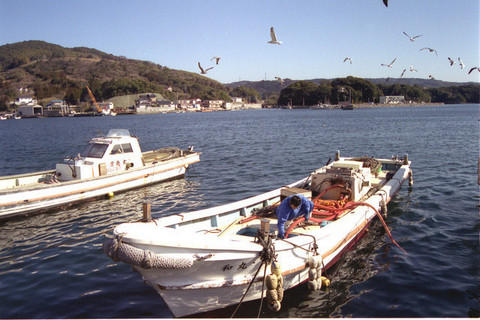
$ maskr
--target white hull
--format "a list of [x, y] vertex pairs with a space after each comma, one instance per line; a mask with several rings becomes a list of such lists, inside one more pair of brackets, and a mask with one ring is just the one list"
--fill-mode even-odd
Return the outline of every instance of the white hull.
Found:
[[[263, 248], [260, 244], [254, 241], [254, 235], [245, 233], [250, 229], [254, 231], [260, 229], [260, 219], [254, 219], [248, 222], [240, 221], [255, 213], [255, 209], [267, 207], [280, 199], [282, 187], [270, 192], [222, 206], [182, 214], [163, 217], [151, 222], [121, 224], [114, 229], [116, 240], [107, 240], [104, 245], [105, 252], [113, 258], [129, 263], [141, 274], [145, 281], [157, 291], [169, 307], [175, 318], [222, 308], [239, 303], [241, 298], [245, 294], [244, 301], [261, 299], [264, 274], [263, 266], [254, 279], [254, 275], [261, 265], [260, 254]], [[286, 240], [274, 239], [273, 243], [284, 281], [283, 288], [286, 290], [308, 281], [309, 267], [307, 261], [313, 255], [319, 254], [323, 261], [322, 270], [328, 269], [359, 239], [377, 214], [368, 204], [380, 210], [382, 201], [387, 203], [400, 188], [404, 180], [411, 174], [408, 161], [405, 165], [397, 160], [381, 160], [384, 165], [396, 166], [394, 170], [395, 176], [387, 182], [386, 178], [378, 179], [377, 191], [368, 197], [363, 198], [363, 204], [356, 207], [340, 218], [325, 225], [305, 226], [294, 232]], [[132, 262], [112, 253], [112, 241], [140, 251], [142, 255], [155, 257], [172, 264], [159, 266], [152, 266], [150, 261]], [[303, 187], [310, 179], [305, 178], [286, 187]], [[276, 229], [276, 220], [271, 218], [270, 230]], [[319, 245], [315, 254], [314, 244]], [[271, 273], [270, 265], [265, 272]], [[252, 281], [250, 289], [245, 293]]]
[[[29, 187], [14, 188], [4, 189], [0, 191], [0, 219], [12, 217], [18, 215], [48, 210], [57, 207], [83, 201], [113, 193], [140, 187], [178, 177], [183, 176], [188, 165], [199, 161], [199, 153], [194, 153], [185, 156], [153, 164], [147, 165], [143, 167], [109, 175], [81, 180], [75, 180], [57, 183], [43, 184], [36, 183]], [[43, 176], [48, 177], [55, 171], [47, 171], [40, 173], [35, 173], [28, 175], [9, 176], [0, 178], [0, 183], [14, 181], [18, 183], [22, 180], [28, 180], [29, 176], [38, 180], [38, 176]]]

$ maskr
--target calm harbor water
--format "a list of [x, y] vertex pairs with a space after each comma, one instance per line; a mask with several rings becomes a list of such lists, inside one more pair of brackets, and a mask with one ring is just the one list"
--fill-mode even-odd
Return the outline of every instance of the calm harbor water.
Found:
[[[304, 286], [287, 291], [281, 310], [277, 313], [264, 308], [263, 317], [480, 317], [480, 247], [479, 188], [477, 184], [477, 161], [479, 153], [479, 105], [454, 105], [437, 107], [366, 108], [352, 111], [334, 110], [252, 110], [229, 112], [144, 115], [108, 117], [27, 119], [0, 121], [0, 176], [50, 169], [65, 156], [80, 153], [89, 138], [113, 128], [125, 128], [138, 137], [143, 151], [168, 146], [186, 147], [192, 145], [202, 153], [201, 162], [190, 167], [185, 178], [117, 195], [113, 199], [90, 202], [66, 209], [0, 223], [0, 318], [171, 318], [171, 314], [159, 296], [128, 265], [114, 262], [104, 255], [101, 248], [104, 238], [119, 223], [140, 219], [142, 202], [151, 200], [153, 216], [210, 207], [251, 196], [300, 179], [324, 164], [339, 150], [343, 156], [370, 156], [387, 157], [408, 154], [412, 163], [414, 186], [405, 185], [388, 206], [388, 223], [396, 240], [409, 254], [404, 254], [392, 244], [379, 223], [373, 225], [364, 239], [329, 272], [332, 283], [328, 291], [311, 292]], [[239, 309], [238, 317], [256, 317], [259, 303], [248, 303]], [[223, 310], [208, 317], [229, 317], [234, 310]]]

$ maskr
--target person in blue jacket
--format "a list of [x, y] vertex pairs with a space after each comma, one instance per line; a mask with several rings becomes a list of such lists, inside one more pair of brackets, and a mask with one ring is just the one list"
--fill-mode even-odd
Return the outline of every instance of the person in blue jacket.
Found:
[[284, 199], [281, 203], [276, 209], [277, 219], [278, 237], [284, 240], [285, 236], [285, 223], [298, 217], [305, 216], [305, 221], [309, 220], [311, 213], [314, 207], [313, 202], [304, 196], [300, 194], [296, 194], [288, 197]]

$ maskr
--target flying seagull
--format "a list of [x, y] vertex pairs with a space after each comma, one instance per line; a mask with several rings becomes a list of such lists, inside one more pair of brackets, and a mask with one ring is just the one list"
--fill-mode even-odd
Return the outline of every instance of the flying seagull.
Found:
[[387, 7], [388, 7], [388, 0], [383, 0], [384, 5]]
[[409, 41], [414, 42], [416, 38], [420, 37], [421, 36], [423, 35], [419, 35], [412, 37], [407, 34], [408, 33], [402, 32], [411, 40]]
[[211, 61], [215, 60], [217, 66], [219, 62], [219, 61], [221, 58], [217, 56], [215, 57], [214, 57], [211, 59], [209, 60]]
[[480, 72], [480, 68], [478, 67], [473, 67], [473, 69], [472, 67], [468, 73], [469, 74], [474, 70], [476, 69], [477, 70]]
[[198, 62], [198, 66], [201, 71], [201, 74], [206, 74], [208, 70], [213, 69], [213, 67], [207, 68], [208, 69], [203, 69], [201, 65], [200, 66], [200, 62]]
[[455, 61], [449, 57], [448, 56], [449, 63], [450, 61], [450, 66], [454, 65], [455, 63]]
[[285, 80], [279, 77], [275, 77], [276, 81], [277, 80], [282, 84], [286, 83], [285, 82]]
[[406, 69], [404, 69], [401, 74], [400, 77], [404, 77], [403, 76], [406, 71]]
[[425, 50], [425, 49], [430, 51], [431, 52], [435, 52], [436, 56], [438, 56], [438, 54], [436, 50], [431, 48], [426, 47], [419, 50], [420, 51]]
[[410, 64], [410, 71], [413, 72], [417, 72], [418, 70], [413, 68], [412, 64], [411, 66]]
[[434, 80], [436, 79], [431, 75], [429, 75], [429, 79]]
[[464, 69], [465, 66], [463, 62], [460, 58], [460, 56], [458, 59], [461, 69]]
[[282, 42], [277, 40], [277, 38], [273, 27], [271, 27], [270, 30], [270, 34], [271, 40], [267, 42], [271, 44], [278, 44], [278, 45], [282, 44]]
[[393, 64], [396, 60], [396, 58], [389, 64], [380, 64], [383, 66], [390, 67], [391, 68]]
[[346, 57], [343, 61], [345, 64], [346, 61], [350, 61], [350, 64], [352, 64], [352, 59], [350, 57]]

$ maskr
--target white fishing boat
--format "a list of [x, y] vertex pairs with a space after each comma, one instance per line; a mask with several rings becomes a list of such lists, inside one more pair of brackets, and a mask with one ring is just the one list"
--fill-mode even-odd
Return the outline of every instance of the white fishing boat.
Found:
[[[241, 302], [266, 298], [271, 309], [280, 310], [284, 291], [306, 282], [313, 291], [329, 283], [324, 276], [326, 270], [334, 265], [342, 255], [358, 241], [374, 218], [379, 217], [390, 235], [380, 212], [386, 213], [386, 205], [399, 190], [403, 182], [412, 175], [407, 155], [402, 159], [342, 158], [337, 151], [335, 161], [312, 172], [308, 177], [269, 192], [228, 204], [186, 213], [166, 215], [152, 220], [147, 205], [142, 221], [121, 224], [114, 228], [113, 238], [107, 238], [103, 245], [104, 252], [115, 261], [121, 261], [130, 265], [141, 274], [145, 282], [153, 287], [166, 303], [175, 317], [197, 314], [237, 304], [237, 310]], [[292, 223], [286, 232], [286, 239], [277, 238], [277, 221], [274, 209], [282, 199], [293, 194], [301, 194], [312, 199], [315, 207], [307, 224], [302, 216]]]
[[183, 176], [188, 166], [199, 161], [200, 153], [193, 151], [193, 147], [183, 150], [173, 147], [163, 148], [142, 153], [137, 137], [131, 136], [128, 130], [122, 129], [113, 129], [105, 136], [91, 139], [82, 153], [74, 157], [68, 157], [56, 165], [56, 170], [45, 171], [0, 177], [0, 219], [47, 210], [98, 197], [111, 196], [116, 192], [140, 187], [170, 179]]

